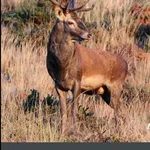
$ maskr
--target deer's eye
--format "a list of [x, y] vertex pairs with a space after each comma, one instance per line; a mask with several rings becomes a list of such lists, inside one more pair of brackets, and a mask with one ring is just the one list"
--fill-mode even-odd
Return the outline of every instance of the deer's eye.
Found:
[[70, 21], [68, 23], [69, 25], [73, 25], [74, 23]]

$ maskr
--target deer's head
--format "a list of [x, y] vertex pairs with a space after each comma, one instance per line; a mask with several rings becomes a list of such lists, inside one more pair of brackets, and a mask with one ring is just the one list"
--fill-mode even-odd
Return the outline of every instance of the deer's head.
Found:
[[66, 6], [62, 6], [61, 4], [54, 0], [51, 0], [51, 1], [55, 6], [55, 14], [58, 19], [59, 22], [63, 23], [64, 27], [64, 32], [68, 33], [70, 36], [72, 41], [73, 40], [77, 41], [88, 40], [91, 36], [91, 35], [88, 31], [85, 25], [82, 20], [78, 17], [76, 12], [87, 11], [91, 10], [94, 7], [92, 6], [91, 8], [83, 9], [83, 7], [90, 1], [85, 2], [82, 6], [80, 6], [77, 8], [71, 8], [73, 9], [68, 8], [68, 6], [70, 2], [67, 3]]

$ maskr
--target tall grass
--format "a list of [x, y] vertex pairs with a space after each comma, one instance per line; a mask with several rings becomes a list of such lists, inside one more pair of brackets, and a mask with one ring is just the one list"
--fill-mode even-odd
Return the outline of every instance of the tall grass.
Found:
[[[128, 18], [128, 11], [132, 1], [126, 0], [116, 0], [114, 6], [114, 1], [110, 0], [101, 1], [99, 0], [92, 0], [89, 5], [95, 3], [94, 11], [83, 14], [84, 13], [79, 14], [82, 18], [84, 14], [85, 22], [97, 22], [98, 28], [93, 30], [93, 39], [89, 42], [84, 44], [89, 47], [96, 48], [99, 50], [107, 50], [113, 53], [119, 53], [128, 61], [129, 69], [131, 69], [130, 64], [134, 62], [135, 71], [133, 75], [133, 71], [127, 78], [125, 83], [123, 92], [120, 99], [124, 106], [122, 112], [126, 118], [126, 123], [121, 123], [119, 128], [115, 129], [113, 110], [102, 101], [103, 100], [96, 101], [94, 96], [86, 97], [81, 95], [80, 102], [81, 106], [86, 109], [79, 122], [78, 127], [82, 134], [80, 137], [62, 137], [60, 133], [60, 117], [59, 106], [56, 106], [56, 111], [50, 111], [55, 107], [50, 105], [43, 105], [43, 101], [47, 98], [48, 94], [54, 96], [53, 99], [58, 100], [57, 94], [55, 92], [53, 82], [47, 72], [46, 65], [46, 44], [36, 45], [32, 38], [28, 40], [24, 37], [21, 45], [16, 46], [15, 42], [17, 41], [16, 35], [11, 32], [9, 27], [2, 26], [1, 52], [2, 56], [1, 61], [2, 62], [1, 67], [2, 97], [1, 113], [2, 117], [1, 119], [2, 141], [5, 142], [107, 142], [108, 139], [113, 142], [150, 142], [150, 131], [146, 128], [150, 122], [150, 61], [140, 62], [136, 61], [133, 56], [130, 59], [129, 51], [134, 54], [136, 50], [133, 47], [133, 37], [129, 37], [126, 31], [128, 24], [127, 22]], [[36, 89], [39, 93], [39, 104], [35, 110], [30, 112], [25, 112], [23, 105], [26, 102], [27, 98], [31, 93], [30, 89]], [[105, 18], [105, 14], [109, 10], [111, 13], [106, 18], [110, 20], [111, 24], [110, 30], [106, 30], [101, 24]], [[48, 41], [48, 31], [46, 31], [44, 37]], [[149, 2], [146, 0], [139, 2], [144, 3]], [[87, 114], [91, 112], [91, 116]]]

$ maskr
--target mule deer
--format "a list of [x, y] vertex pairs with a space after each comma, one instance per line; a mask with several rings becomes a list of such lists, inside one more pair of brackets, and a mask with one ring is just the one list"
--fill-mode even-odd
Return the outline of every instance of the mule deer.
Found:
[[[69, 2], [64, 8], [61, 4], [54, 0], [50, 0], [55, 6], [55, 14], [57, 18], [56, 23], [51, 31], [49, 40], [47, 48], [47, 69], [49, 74], [52, 78], [55, 84], [56, 90], [58, 94], [60, 102], [61, 120], [61, 130], [64, 135], [67, 133], [67, 125], [68, 119], [67, 112], [66, 95], [68, 91], [71, 91], [73, 95], [71, 111], [73, 122], [74, 127], [76, 128], [77, 116], [77, 111], [78, 97], [83, 91], [87, 94], [91, 94], [95, 93], [101, 95], [104, 101], [113, 108], [117, 115], [120, 105], [120, 100], [119, 102], [120, 94], [125, 78], [127, 74], [127, 65], [125, 61], [119, 56], [110, 53], [106, 51], [100, 51], [92, 49], [87, 48], [79, 44], [79, 41], [85, 40], [89, 40], [91, 36], [84, 24], [79, 18], [75, 12], [82, 11], [90, 10], [94, 7], [85, 9], [83, 8], [87, 2], [85, 2], [82, 6], [75, 8], [69, 9], [68, 6]], [[116, 98], [111, 99], [112, 95]]]

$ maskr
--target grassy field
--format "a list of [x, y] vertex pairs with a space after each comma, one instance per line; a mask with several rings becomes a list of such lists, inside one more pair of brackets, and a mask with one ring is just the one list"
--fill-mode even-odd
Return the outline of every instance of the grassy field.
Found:
[[[80, 102], [82, 106], [80, 110], [81, 118], [78, 125], [79, 130], [82, 131], [82, 136], [76, 137], [63, 137], [60, 133], [60, 115], [57, 95], [55, 91], [53, 82], [48, 74], [46, 67], [46, 63], [47, 43], [50, 31], [54, 23], [55, 18], [52, 12], [51, 3], [48, 7], [44, 7], [45, 13], [43, 13], [43, 9], [36, 9], [35, 5], [24, 6], [21, 8], [20, 0], [14, 0], [14, 7], [15, 11], [11, 11], [12, 16], [7, 15], [6, 7], [4, 4], [0, 12], [6, 13], [4, 17], [5, 23], [1, 25], [1, 55], [1, 81], [2, 85], [1, 92], [1, 128], [2, 142], [105, 142], [109, 141], [114, 142], [150, 142], [150, 130], [147, 129], [148, 123], [150, 123], [150, 60], [146, 61], [138, 61], [135, 56], [136, 54], [136, 48], [134, 47], [133, 36], [129, 36], [128, 29], [130, 24], [134, 23], [134, 19], [129, 21], [129, 9], [133, 1], [127, 0], [115, 0], [117, 1], [109, 0], [102, 1], [100, 0], [91, 0], [88, 5], [96, 4], [94, 8], [91, 12], [84, 13], [80, 13], [79, 16], [84, 18], [86, 24], [96, 22], [97, 24], [97, 29], [92, 29], [93, 36], [90, 42], [83, 42], [84, 45], [91, 48], [95, 48], [99, 50], [107, 50], [113, 53], [119, 53], [128, 63], [129, 69], [129, 73], [124, 86], [123, 92], [121, 96], [121, 100], [124, 106], [122, 112], [126, 118], [126, 122], [121, 124], [119, 128], [115, 129], [113, 110], [100, 99], [97, 103], [94, 96], [88, 97], [81, 94]], [[29, 6], [31, 10], [36, 10], [42, 13], [38, 13], [34, 11], [33, 15], [27, 18], [25, 23], [22, 23], [21, 17], [14, 18], [15, 14], [19, 14], [24, 9], [26, 13]], [[102, 24], [105, 19], [107, 23], [111, 22], [111, 27], [108, 31]], [[135, 1], [145, 5], [148, 4], [148, 0], [137, 0]], [[40, 14], [43, 20], [39, 20], [33, 19], [34, 13], [38, 16]], [[47, 18], [49, 17], [48, 21], [43, 19], [43, 14]], [[109, 11], [109, 15], [105, 15], [107, 11]], [[150, 48], [150, 41], [147, 47]], [[69, 92], [68, 100], [71, 96]], [[31, 35], [31, 30], [34, 33]], [[48, 0], [45, 1], [49, 4]]]

